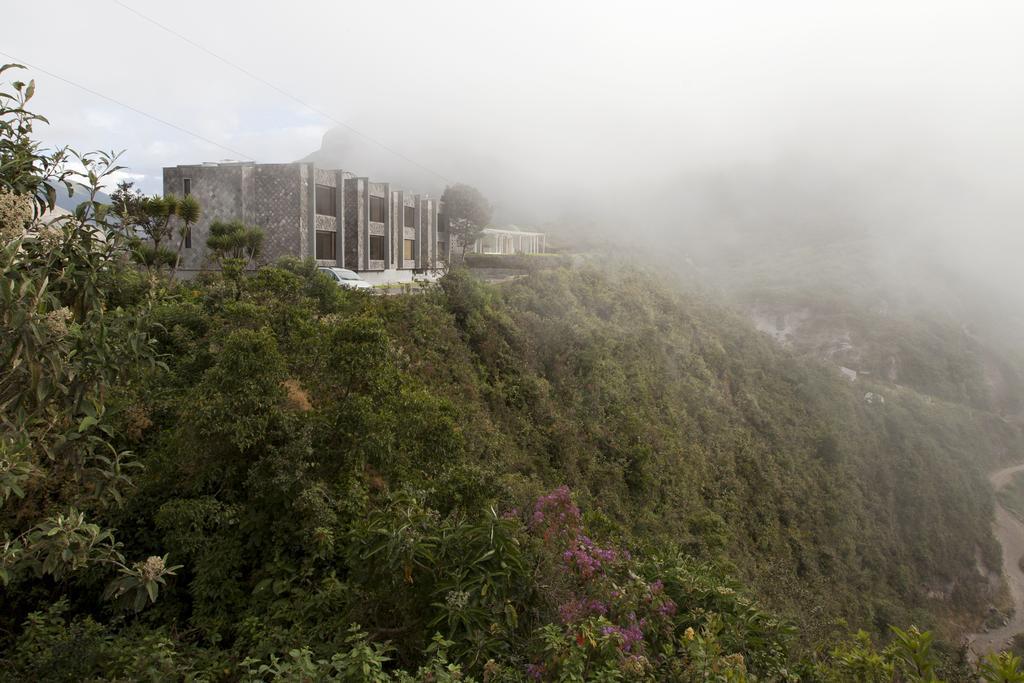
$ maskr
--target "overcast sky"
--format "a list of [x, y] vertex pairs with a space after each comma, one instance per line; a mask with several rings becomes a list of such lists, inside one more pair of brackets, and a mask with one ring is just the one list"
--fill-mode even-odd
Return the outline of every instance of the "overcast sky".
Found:
[[[1019, 227], [1024, 210], [1024, 4], [1018, 1], [920, 2], [528, 2], [220, 2], [123, 0], [130, 6], [435, 171], [439, 187], [448, 179], [479, 184], [499, 206], [519, 206], [540, 187], [549, 193], [525, 214], [540, 223], [598, 201], [607, 216], [648, 225], [678, 217], [716, 222], [696, 189], [737, 169], [767, 178], [801, 169], [776, 187], [761, 180], [761, 193], [834, 194], [858, 203], [856, 220], [873, 221], [877, 229], [962, 237], [1000, 244], [981, 258], [999, 259], [1022, 246]], [[332, 122], [140, 18], [111, 0], [47, 2], [45, 16], [34, 2], [5, 6], [0, 50], [176, 124], [260, 161], [293, 161], [316, 149]], [[47, 142], [81, 148], [126, 149], [124, 161], [145, 191], [159, 191], [161, 166], [238, 157], [36, 72], [39, 89], [36, 105], [54, 124], [40, 133]], [[409, 162], [374, 147], [395, 171]], [[643, 197], [647, 211], [634, 211], [635, 197]], [[689, 198], [661, 205], [657, 197]]]

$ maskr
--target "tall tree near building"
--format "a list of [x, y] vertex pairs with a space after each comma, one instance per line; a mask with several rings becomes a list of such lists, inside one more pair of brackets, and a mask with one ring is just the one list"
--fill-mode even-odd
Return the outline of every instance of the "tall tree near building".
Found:
[[154, 248], [158, 249], [173, 237], [174, 227], [171, 222], [176, 214], [178, 199], [175, 195], [159, 196], [147, 196], [135, 188], [132, 181], [121, 181], [111, 196], [112, 208], [128, 238], [143, 236], [153, 243]]
[[467, 184], [457, 183], [446, 188], [442, 196], [441, 200], [444, 205], [444, 211], [449, 220], [449, 231], [458, 238], [462, 246], [462, 254], [464, 258], [467, 248], [478, 239], [481, 233], [490, 221], [492, 214], [492, 207], [479, 190]]
[[194, 196], [186, 195], [177, 201], [176, 211], [176, 215], [180, 223], [179, 227], [178, 242], [174, 263], [171, 274], [173, 280], [180, 265], [181, 253], [190, 234], [192, 226], [199, 220], [201, 213], [201, 208], [199, 203]]
[[243, 271], [247, 269], [259, 253], [264, 235], [260, 228], [246, 225], [239, 220], [229, 221], [215, 221], [211, 223], [206, 245], [217, 260], [224, 275], [234, 286], [236, 300], [242, 295], [240, 282]]
[[[172, 194], [161, 196], [147, 196], [135, 189], [131, 181], [121, 181], [111, 196], [111, 206], [124, 234], [133, 248], [133, 259], [148, 269], [159, 271], [165, 266], [170, 267], [172, 279], [176, 272], [187, 232], [200, 216], [200, 206], [194, 198], [189, 196], [180, 198]], [[179, 239], [176, 252], [168, 247], [175, 235], [176, 226]]]
[[250, 266], [253, 260], [259, 253], [263, 239], [263, 232], [260, 228], [246, 225], [240, 221], [235, 220], [230, 222], [214, 221], [210, 226], [209, 236], [207, 240], [207, 246], [220, 263], [222, 270], [245, 270]]

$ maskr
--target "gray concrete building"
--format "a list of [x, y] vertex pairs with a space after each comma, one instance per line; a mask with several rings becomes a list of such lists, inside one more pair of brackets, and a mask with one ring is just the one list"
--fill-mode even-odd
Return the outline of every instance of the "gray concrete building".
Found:
[[448, 258], [447, 234], [439, 234], [437, 201], [427, 196], [416, 194], [340, 170], [322, 169], [310, 163], [260, 164], [249, 162], [225, 162], [175, 166], [163, 169], [164, 194], [194, 195], [202, 207], [202, 218], [193, 226], [182, 253], [182, 271], [196, 271], [213, 267], [205, 246], [211, 222], [237, 220], [262, 229], [265, 236], [260, 262], [269, 263], [281, 257], [315, 258], [319, 265], [338, 266], [361, 272], [428, 271], [440, 268]]

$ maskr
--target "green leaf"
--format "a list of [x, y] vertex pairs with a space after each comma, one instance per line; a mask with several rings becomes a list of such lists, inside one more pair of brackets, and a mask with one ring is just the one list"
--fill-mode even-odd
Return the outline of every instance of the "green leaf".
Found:
[[78, 428], [78, 433], [81, 433], [98, 423], [98, 420], [94, 417], [86, 415], [81, 422]]

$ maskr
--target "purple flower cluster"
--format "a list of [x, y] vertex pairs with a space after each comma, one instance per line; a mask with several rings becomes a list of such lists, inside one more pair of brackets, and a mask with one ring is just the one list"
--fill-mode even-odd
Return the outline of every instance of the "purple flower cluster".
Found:
[[671, 598], [664, 594], [664, 583], [659, 579], [651, 583], [648, 587], [649, 594], [643, 599], [646, 604], [655, 605], [656, 603], [655, 611], [659, 616], [669, 618], [674, 616], [677, 612], [677, 605]]
[[630, 613], [629, 626], [608, 625], [602, 628], [603, 635], [608, 636], [616, 635], [622, 640], [621, 649], [626, 652], [630, 652], [634, 645], [643, 641], [644, 637], [643, 629], [646, 624], [646, 619], [637, 620], [635, 614]]
[[590, 616], [602, 616], [608, 614], [608, 608], [606, 604], [599, 600], [595, 599], [574, 599], [565, 603], [559, 607], [559, 614], [563, 623], [568, 624], [576, 622], [583, 618]]
[[578, 507], [572, 502], [570, 489], [563, 484], [549, 493], [537, 499], [531, 519], [531, 527], [535, 530], [543, 530], [545, 541], [556, 535], [566, 533], [573, 535], [579, 530], [581, 517]]
[[537, 664], [530, 664], [526, 667], [527, 671], [527, 675], [532, 679], [537, 680], [542, 680], [543, 676], [547, 669], [543, 665]]
[[[580, 511], [573, 503], [570, 490], [564, 485], [537, 499], [528, 524], [533, 533], [542, 536], [548, 549], [559, 554], [573, 587], [568, 599], [558, 607], [559, 618], [566, 628], [566, 635], [575, 634], [577, 646], [586, 647], [585, 633], [589, 625], [602, 623], [601, 632], [617, 644], [623, 662], [629, 662], [629, 671], [640, 672], [646, 665], [645, 652], [648, 638], [655, 644], [660, 636], [673, 633], [672, 621], [678, 610], [676, 603], [667, 594], [664, 582], [658, 579], [649, 583], [629, 570], [630, 555], [627, 550], [599, 546], [583, 533]], [[531, 678], [541, 679], [551, 673], [535, 663], [526, 670]]]
[[578, 534], [570, 547], [563, 552], [562, 559], [569, 567], [575, 567], [583, 579], [588, 579], [599, 573], [603, 566], [618, 559], [618, 554], [615, 550], [601, 548], [595, 545], [586, 535]]

